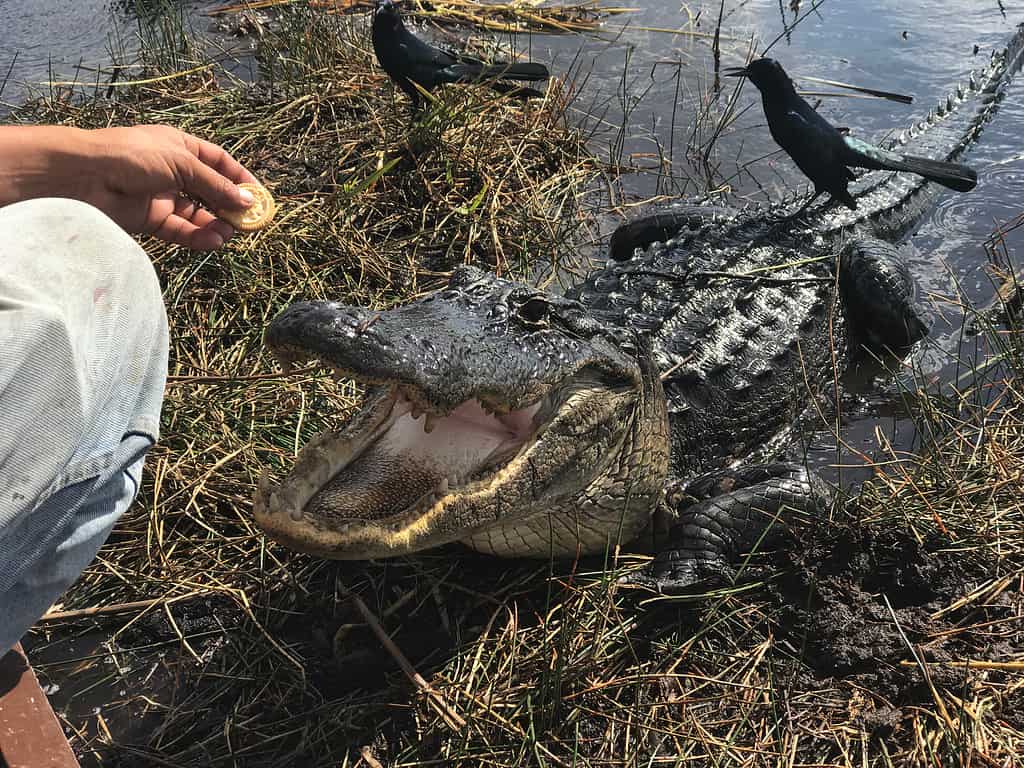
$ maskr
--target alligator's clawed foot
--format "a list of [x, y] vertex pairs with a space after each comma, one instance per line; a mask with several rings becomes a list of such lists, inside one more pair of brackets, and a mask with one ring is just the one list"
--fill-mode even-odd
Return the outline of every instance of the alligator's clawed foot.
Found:
[[677, 510], [677, 522], [670, 530], [667, 544], [646, 567], [621, 579], [621, 584], [648, 588], [663, 594], [697, 594], [711, 589], [759, 580], [765, 575], [763, 568], [748, 556], [765, 552], [794, 531], [818, 520], [831, 501], [831, 494], [822, 481], [800, 464], [774, 463], [711, 472], [682, 485], [670, 485], [666, 490], [666, 503]]
[[622, 576], [617, 582], [622, 586], [643, 588], [665, 595], [701, 594], [715, 588], [730, 585], [735, 581], [735, 572], [729, 564], [722, 559], [695, 558], [692, 552], [684, 552], [680, 550], [666, 550], [661, 552], [645, 567]]

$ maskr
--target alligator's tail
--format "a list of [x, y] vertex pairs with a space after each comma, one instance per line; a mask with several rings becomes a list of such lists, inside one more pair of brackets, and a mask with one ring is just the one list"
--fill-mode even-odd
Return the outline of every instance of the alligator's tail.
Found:
[[985, 125], [995, 113], [1013, 76], [1024, 63], [1024, 24], [1021, 24], [1001, 51], [994, 52], [985, 69], [971, 73], [967, 82], [960, 85], [922, 120], [901, 133], [888, 148], [887, 154], [894, 156], [907, 166], [898, 168], [888, 164], [861, 176], [849, 188], [858, 205], [856, 211], [833, 210], [821, 216], [820, 227], [826, 231], [833, 231], [870, 220], [874, 221], [881, 234], [909, 228], [917, 217], [905, 206], [915, 198], [923, 205], [928, 195], [919, 194], [928, 188], [922, 178], [905, 174], [893, 174], [893, 170], [910, 170], [956, 189], [970, 189], [976, 180], [972, 171], [962, 166], [953, 166], [964, 170], [954, 172], [951, 166], [975, 141]]
[[953, 190], [964, 192], [969, 191], [977, 185], [977, 174], [975, 170], [963, 164], [931, 159], [889, 151], [852, 137], [846, 136], [844, 140], [847, 149], [846, 164], [867, 169], [900, 171], [915, 173]]

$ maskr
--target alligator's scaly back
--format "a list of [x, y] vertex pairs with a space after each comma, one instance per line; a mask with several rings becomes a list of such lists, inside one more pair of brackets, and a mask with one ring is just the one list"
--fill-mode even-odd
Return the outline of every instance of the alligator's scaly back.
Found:
[[[677, 472], [702, 470], [735, 459], [742, 460], [781, 438], [793, 419], [785, 404], [807, 403], [806, 385], [819, 390], [840, 372], [832, 369], [844, 355], [844, 322], [835, 317], [834, 268], [839, 242], [855, 234], [895, 239], [916, 226], [936, 187], [913, 174], [879, 171], [865, 174], [850, 188], [859, 205], [858, 211], [820, 209], [801, 222], [786, 222], [781, 216], [802, 202], [738, 211], [731, 217], [716, 208], [711, 221], [701, 219], [695, 206], [692, 221], [682, 212], [682, 231], [667, 242], [653, 244], [634, 258], [611, 262], [570, 293], [605, 323], [629, 328], [648, 338], [662, 375], [672, 422], [673, 462]], [[899, 137], [901, 152], [950, 161], [962, 154], [994, 112], [1012, 73], [1020, 66], [1024, 44], [1023, 27], [992, 62], [925, 119]]]
[[[899, 134], [892, 146], [902, 153], [938, 160], [953, 161], [962, 156], [976, 140], [985, 125], [995, 113], [1015, 72], [1024, 64], [1024, 25], [1019, 25], [1016, 32], [1001, 51], [993, 52], [989, 63], [984, 69], [971, 73], [966, 83], [959, 85], [921, 120]], [[830, 234], [862, 224], [868, 225], [877, 236], [891, 239], [898, 238], [914, 227], [930, 201], [942, 189], [914, 174], [874, 171], [861, 175], [849, 188], [858, 205], [855, 211], [834, 208], [808, 219], [814, 229]]]

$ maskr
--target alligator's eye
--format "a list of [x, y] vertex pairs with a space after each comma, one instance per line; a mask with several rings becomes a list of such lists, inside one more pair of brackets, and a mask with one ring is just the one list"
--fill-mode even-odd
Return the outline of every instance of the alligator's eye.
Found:
[[527, 323], [536, 325], [545, 323], [549, 310], [549, 305], [547, 301], [541, 298], [531, 298], [522, 304], [518, 309], [518, 313], [521, 319]]

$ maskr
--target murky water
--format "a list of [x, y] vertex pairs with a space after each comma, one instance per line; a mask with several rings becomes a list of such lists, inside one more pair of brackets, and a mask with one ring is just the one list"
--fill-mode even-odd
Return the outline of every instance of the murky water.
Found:
[[37, 0], [0, 0], [0, 84], [4, 85], [0, 98], [7, 103], [17, 103], [27, 93], [41, 89], [51, 80], [74, 80], [88, 83], [94, 81], [96, 69], [108, 65], [114, 56], [120, 57], [137, 49], [139, 18], [164, 6], [177, 8], [201, 30], [205, 29], [207, 22], [201, 11], [215, 5], [210, 2], [179, 0], [173, 3], [162, 0], [82, 0], [72, 3]]
[[[767, 46], [806, 90], [838, 90], [798, 80], [801, 76], [814, 76], [884, 88], [915, 96], [914, 105], [862, 98], [823, 96], [820, 111], [836, 124], [849, 126], [862, 138], [881, 139], [920, 116], [1004, 42], [1024, 16], [1024, 5], [987, 0], [922, 0], [910, 3], [887, 0], [803, 2], [796, 12], [782, 0], [683, 4], [658, 0], [628, 3], [640, 11], [610, 19], [599, 35], [586, 37], [536, 35], [512, 41], [536, 58], [551, 62], [553, 72], [576, 83], [575, 117], [594, 134], [593, 145], [598, 154], [635, 171], [621, 182], [625, 201], [658, 195], [694, 195], [725, 185], [747, 200], [778, 197], [803, 179], [768, 136], [756, 90], [748, 84], [738, 96], [738, 119], [723, 130], [717, 128], [725, 99], [715, 97], [713, 35], [721, 13], [720, 66], [741, 65], [750, 51], [763, 52]], [[904, 250], [933, 313], [936, 327], [914, 362], [926, 378], [950, 381], [975, 349], [974, 340], [961, 348], [962, 313], [948, 300], [960, 294], [981, 305], [993, 295], [982, 244], [996, 226], [1024, 210], [1020, 192], [1024, 177], [1024, 76], [1020, 78], [967, 160], [979, 170], [979, 186], [969, 194], [946, 193]], [[39, 84], [54, 75], [90, 80], [90, 71], [110, 60], [110, 51], [134, 48], [139, 10], [149, 6], [128, 0], [91, 0], [70, 5], [34, 0], [3, 0], [0, 9], [0, 72], [10, 72], [3, 99], [16, 99], [20, 82]], [[909, 446], [913, 434], [904, 423], [879, 418], [877, 409], [864, 408], [847, 425], [843, 439], [870, 453], [878, 426], [894, 435], [897, 446]], [[212, 2], [177, 2], [194, 29], [205, 31]], [[834, 477], [827, 465], [838, 461], [826, 434], [814, 442], [811, 459]], [[1022, 229], [1007, 238], [1012, 257], [1024, 236]], [[723, 81], [726, 95], [734, 81]]]

